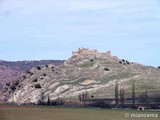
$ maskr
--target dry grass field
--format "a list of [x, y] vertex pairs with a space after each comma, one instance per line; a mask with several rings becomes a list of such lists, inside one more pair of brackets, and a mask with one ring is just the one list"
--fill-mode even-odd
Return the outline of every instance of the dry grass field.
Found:
[[73, 108], [55, 107], [48, 107], [30, 106], [18, 106], [4, 105], [0, 105], [0, 120], [160, 120], [160, 115], [159, 118], [155, 117], [132, 117], [125, 117], [126, 113], [127, 115], [136, 114], [158, 114], [158, 112], [145, 111], [129, 110], [116, 110], [102, 109], [84, 108]]

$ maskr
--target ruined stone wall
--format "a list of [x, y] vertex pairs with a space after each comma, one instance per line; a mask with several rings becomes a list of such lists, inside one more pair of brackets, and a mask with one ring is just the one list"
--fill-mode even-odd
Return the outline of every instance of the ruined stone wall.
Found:
[[74, 52], [72, 52], [72, 56], [76, 56], [85, 54], [92, 55], [101, 56], [102, 57], [111, 56], [111, 52], [109, 51], [108, 51], [105, 53], [98, 53], [97, 50], [90, 50], [86, 48], [79, 48], [78, 51]]
[[72, 56], [78, 56], [78, 52], [72, 52]]

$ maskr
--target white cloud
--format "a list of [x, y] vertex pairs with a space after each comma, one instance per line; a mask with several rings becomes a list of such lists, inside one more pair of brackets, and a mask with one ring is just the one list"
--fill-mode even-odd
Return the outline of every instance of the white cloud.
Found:
[[107, 1], [99, 1], [101, 2], [95, 1], [72, 1], [74, 2], [70, 2], [69, 7], [68, 9], [71, 10], [75, 11], [78, 10], [96, 10], [108, 8], [112, 8], [116, 7], [120, 5], [120, 3], [113, 2]]

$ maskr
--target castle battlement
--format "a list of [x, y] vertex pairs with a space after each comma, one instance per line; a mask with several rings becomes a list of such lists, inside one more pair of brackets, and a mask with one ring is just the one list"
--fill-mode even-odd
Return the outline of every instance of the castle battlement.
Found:
[[97, 53], [99, 52], [95, 49], [96, 50], [90, 50], [87, 48], [79, 48], [78, 51], [72, 52], [72, 57], [75, 56], [73, 57], [81, 55], [88, 55], [86, 54], [91, 55], [102, 56], [103, 57], [107, 56], [111, 56], [111, 52], [109, 51], [108, 51], [105, 53]]

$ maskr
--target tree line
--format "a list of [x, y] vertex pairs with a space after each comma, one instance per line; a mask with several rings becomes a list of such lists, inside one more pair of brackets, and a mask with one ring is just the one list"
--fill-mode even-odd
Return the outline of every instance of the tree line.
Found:
[[64, 62], [64, 60], [38, 60], [40, 61], [36, 60], [31, 60], [33, 61], [2, 61], [0, 62], [0, 66], [13, 67], [17, 67], [21, 70], [26, 71], [32, 68], [32, 67], [36, 67], [42, 65], [54, 64], [57, 65], [65, 63]]
[[160, 108], [160, 92], [155, 93], [157, 92], [155, 91], [151, 93], [153, 94], [149, 95], [148, 92], [147, 87], [145, 91], [136, 96], [135, 88], [135, 84], [133, 83], [132, 82], [132, 87], [131, 98], [125, 98], [125, 92], [124, 87], [121, 86], [119, 87], [118, 81], [115, 85], [115, 106], [118, 107], [126, 107], [126, 106], [125, 102], [129, 101], [128, 105], [129, 104], [132, 108], [137, 108], [137, 106], [143, 106], [147, 108]]
[[[46, 100], [43, 99], [45, 98], [42, 93], [41, 98], [38, 103], [40, 105], [60, 105], [79, 106], [92, 107], [109, 108], [128, 108], [137, 109], [139, 105], [140, 106], [143, 106], [150, 109], [151, 108], [158, 109], [156, 108], [160, 107], [160, 93], [155, 93], [151, 95], [148, 94], [148, 90], [143, 91], [145, 92], [140, 93], [136, 93], [135, 89], [135, 85], [136, 84], [132, 83], [132, 88], [130, 98], [125, 97], [126, 95], [125, 91], [125, 87], [123, 86], [119, 86], [118, 82], [116, 82], [115, 85], [115, 97], [113, 98], [109, 98], [101, 99], [99, 98], [95, 99], [93, 95], [90, 95], [88, 91], [84, 91], [79, 93], [78, 97], [78, 101], [74, 99], [66, 100], [59, 97], [58, 98], [54, 100], [50, 100], [50, 98], [48, 95]], [[112, 104], [108, 102], [106, 102], [110, 100], [111, 102], [115, 104]]]

